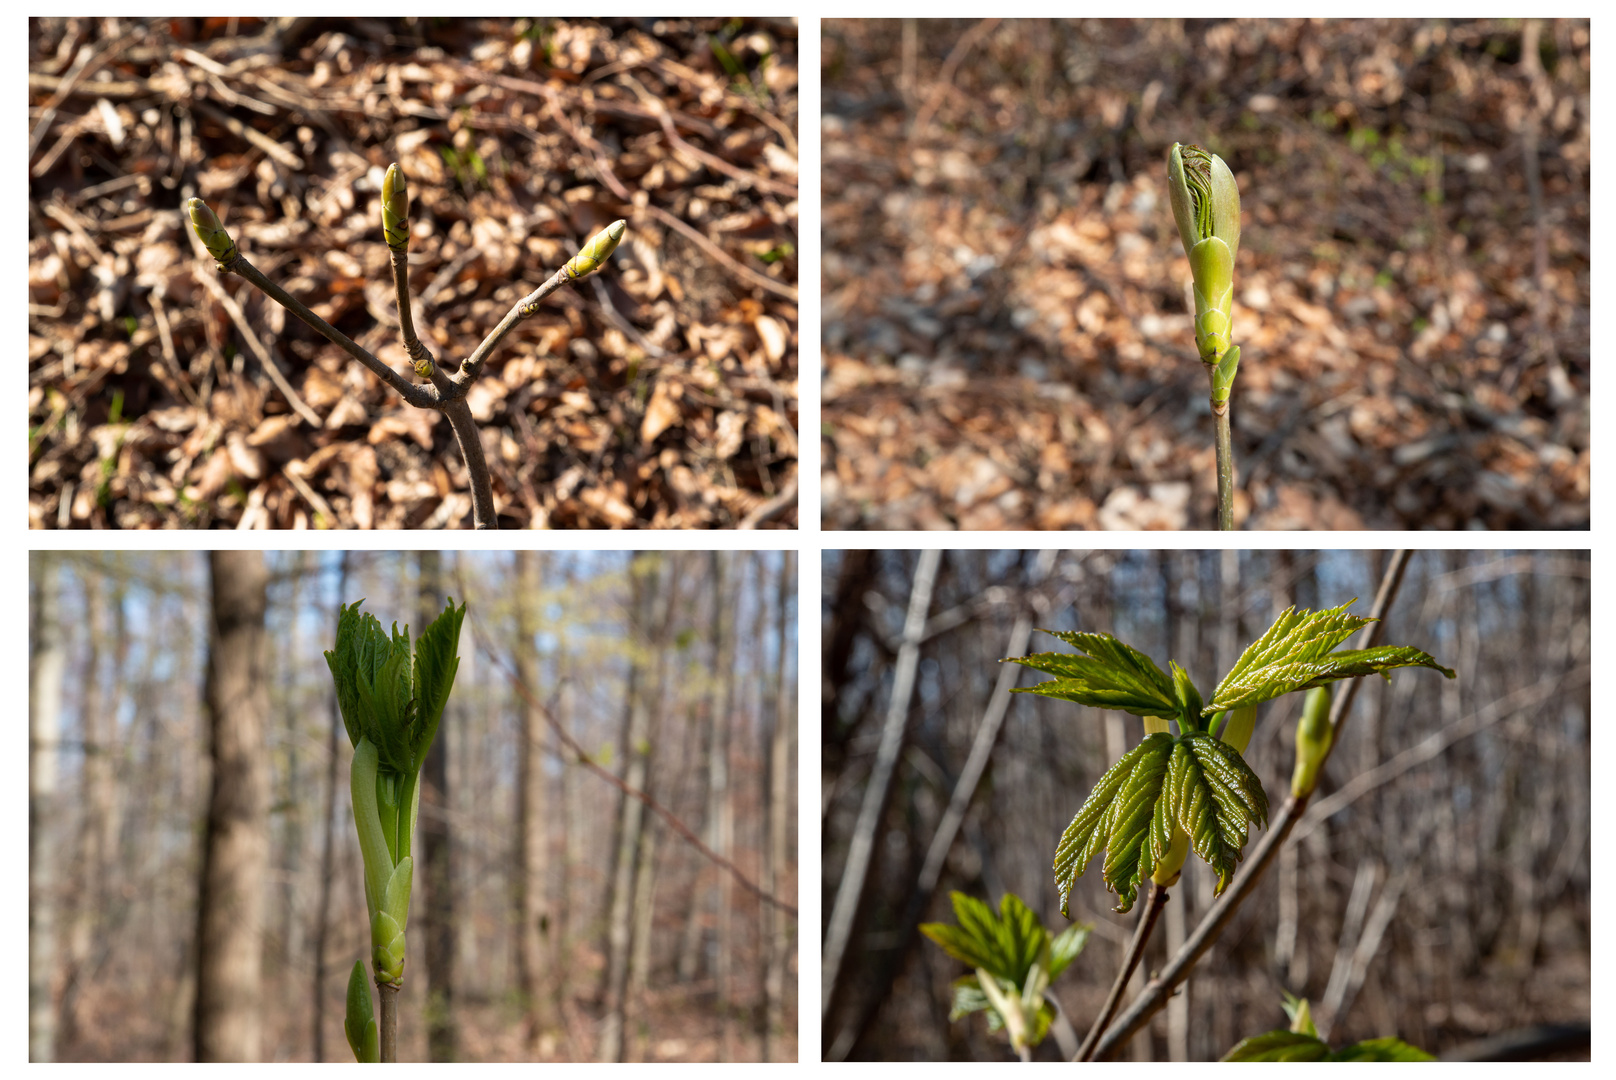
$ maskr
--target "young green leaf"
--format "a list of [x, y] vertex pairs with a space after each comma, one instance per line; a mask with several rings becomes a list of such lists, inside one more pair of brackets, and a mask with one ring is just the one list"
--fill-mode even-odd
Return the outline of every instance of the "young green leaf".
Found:
[[1327, 1060], [1330, 1052], [1328, 1045], [1316, 1037], [1287, 1030], [1277, 1030], [1243, 1039], [1220, 1060], [1227, 1062], [1314, 1062]]
[[1394, 1037], [1384, 1037], [1364, 1041], [1334, 1052], [1327, 1060], [1334, 1062], [1427, 1062], [1437, 1060], [1434, 1056], [1423, 1050]]
[[1128, 912], [1134, 903], [1140, 881], [1152, 874], [1156, 860], [1167, 850], [1159, 835], [1153, 838], [1152, 820], [1175, 741], [1168, 733], [1148, 734], [1141, 743], [1122, 757], [1102, 777], [1063, 834], [1055, 854], [1054, 870], [1062, 901], [1062, 915], [1069, 915], [1069, 898], [1077, 879], [1100, 850], [1107, 851], [1103, 874], [1107, 887], [1119, 895], [1118, 912]]
[[466, 608], [463, 602], [457, 611], [451, 599], [442, 613], [430, 624], [417, 641], [414, 665], [415, 697], [418, 705], [417, 728], [412, 734], [411, 752], [418, 769], [424, 760], [436, 733], [458, 669], [458, 642]]
[[1268, 803], [1260, 780], [1231, 745], [1206, 733], [1191, 733], [1181, 736], [1174, 746], [1161, 803], [1168, 804], [1170, 816], [1189, 836], [1192, 849], [1218, 873], [1217, 894], [1222, 892], [1241, 857], [1250, 824], [1267, 825]]
[[1432, 1055], [1399, 1039], [1390, 1037], [1364, 1041], [1334, 1052], [1316, 1036], [1287, 1030], [1277, 1030], [1242, 1040], [1220, 1060], [1227, 1062], [1424, 1062], [1436, 1060]]
[[1075, 923], [1065, 929], [1050, 942], [1048, 965], [1049, 978], [1052, 983], [1076, 958], [1083, 950], [1093, 931], [1093, 924]]
[[1014, 662], [1056, 677], [1039, 685], [1013, 690], [1078, 702], [1093, 707], [1123, 710], [1141, 716], [1178, 718], [1182, 713], [1174, 683], [1149, 657], [1107, 634], [1045, 631], [1079, 650], [1083, 655], [1044, 653], [1000, 661]]
[[1354, 600], [1337, 608], [1316, 612], [1289, 608], [1241, 657], [1221, 682], [1206, 710], [1210, 712], [1260, 704], [1291, 692], [1350, 677], [1383, 672], [1399, 667], [1420, 666], [1432, 668], [1453, 679], [1456, 675], [1422, 651], [1406, 646], [1380, 646], [1369, 650], [1333, 651], [1355, 632], [1373, 620], [1344, 613]]

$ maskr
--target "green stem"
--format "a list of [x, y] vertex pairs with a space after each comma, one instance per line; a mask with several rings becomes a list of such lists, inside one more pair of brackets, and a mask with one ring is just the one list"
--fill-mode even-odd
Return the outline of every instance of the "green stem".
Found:
[[376, 985], [378, 993], [377, 997], [380, 1008], [379, 1013], [379, 1033], [380, 1063], [397, 1063], [397, 997], [399, 993], [399, 987], [377, 980]]
[[1134, 935], [1101, 1013], [1096, 1018], [1074, 1060], [1080, 1062], [1092, 1060], [1094, 1050], [1111, 1019], [1115, 1014], [1127, 985], [1137, 967], [1154, 926], [1169, 897], [1167, 889], [1152, 881], [1144, 910], [1141, 914]]
[[1234, 473], [1231, 427], [1228, 399], [1221, 402], [1213, 401], [1212, 407], [1215, 423], [1215, 440], [1218, 495], [1218, 530], [1223, 531], [1233, 531]]

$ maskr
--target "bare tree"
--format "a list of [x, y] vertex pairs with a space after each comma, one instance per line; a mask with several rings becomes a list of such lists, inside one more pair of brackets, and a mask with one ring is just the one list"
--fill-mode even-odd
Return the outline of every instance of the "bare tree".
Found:
[[268, 713], [267, 645], [265, 626], [268, 573], [262, 553], [218, 550], [209, 554], [213, 604], [205, 698], [212, 772], [197, 919], [196, 951], [197, 975], [193, 1037], [196, 1060], [203, 1062], [252, 1061], [261, 1057], [261, 969], [268, 840], [266, 827], [269, 785], [264, 739]]
[[[786, 876], [789, 852], [789, 828], [792, 793], [790, 759], [795, 736], [795, 711], [789, 697], [788, 606], [794, 590], [794, 552], [783, 552], [777, 582], [775, 610], [777, 620], [772, 719], [769, 737], [769, 767], [767, 771], [766, 800], [768, 823], [760, 887], [766, 892], [775, 893]], [[774, 1043], [784, 1031], [786, 968], [789, 958], [789, 924], [779, 908], [766, 904], [760, 906], [765, 917], [761, 945], [765, 958], [762, 1060], [766, 1062], [774, 1059]]]
[[[453, 845], [448, 809], [450, 804], [447, 781], [447, 736], [434, 739], [421, 772], [419, 834], [421, 840], [424, 876], [427, 886], [422, 915], [426, 975], [428, 1059], [437, 1063], [457, 1060], [458, 1037], [454, 1006], [455, 970], [455, 879], [452, 871]], [[444, 607], [440, 553], [432, 549], [419, 552], [417, 630], [424, 630]]]
[[58, 731], [65, 663], [65, 652], [61, 619], [58, 557], [52, 552], [32, 552], [31, 557], [34, 592], [30, 657], [29, 882], [29, 1060], [39, 1062], [54, 1061], [57, 1015], [52, 986], [56, 963], [56, 862], [48, 828], [57, 817]]
[[[322, 999], [325, 992], [329, 938], [329, 918], [332, 888], [337, 796], [338, 788], [339, 736], [344, 729], [333, 686], [326, 689], [328, 712], [327, 735], [327, 768], [325, 777], [324, 810], [321, 819], [321, 869], [317, 885], [318, 895], [315, 933], [313, 986], [311, 996], [313, 1056], [316, 1062], [325, 1062], [324, 1029], [323, 1019], [329, 1014]], [[336, 597], [339, 605], [345, 603], [351, 553], [342, 552]], [[334, 641], [336, 620], [332, 619], [331, 637]]]
[[547, 853], [545, 782], [543, 760], [546, 725], [536, 697], [540, 686], [537, 642], [541, 580], [540, 555], [530, 551], [515, 552], [516, 589], [514, 597], [517, 631], [514, 654], [516, 672], [532, 697], [519, 702], [513, 914], [517, 932], [516, 950], [517, 982], [527, 1014], [526, 1044], [532, 1052], [547, 1021], [547, 998], [543, 986], [546, 963], [543, 932], [549, 921], [546, 901]]
[[[620, 798], [615, 861], [607, 928], [607, 964], [603, 997], [604, 1005], [598, 1057], [601, 1062], [622, 1061], [628, 969], [632, 945], [632, 911], [635, 873], [642, 831], [644, 803], [624, 792]], [[648, 653], [653, 646], [654, 630], [664, 619], [658, 617], [658, 604], [666, 612], [666, 591], [661, 580], [662, 556], [637, 555], [630, 566], [632, 643], [623, 734], [625, 768], [623, 780], [630, 787], [644, 791], [649, 772], [653, 685]]]

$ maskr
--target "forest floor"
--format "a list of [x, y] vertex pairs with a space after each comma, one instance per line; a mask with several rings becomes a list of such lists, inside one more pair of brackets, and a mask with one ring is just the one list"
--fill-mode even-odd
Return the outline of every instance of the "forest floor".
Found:
[[1244, 230], [1236, 268], [1233, 340], [1243, 355], [1232, 403], [1238, 526], [1256, 529], [1516, 529], [1589, 528], [1590, 212], [1590, 39], [1588, 22], [1000, 20], [827, 21], [822, 28], [824, 242], [823, 525], [839, 529], [1211, 528], [1216, 500], [1210, 407], [1187, 308], [1188, 268], [1166, 199], [1166, 154], [1174, 141], [1199, 144], [1228, 161], [1240, 183]]
[[410, 184], [416, 328], [443, 363], [463, 359], [516, 301], [554, 273], [588, 236], [617, 217], [629, 220], [629, 235], [602, 274], [555, 295], [503, 342], [468, 398], [483, 435], [504, 527], [795, 527], [797, 436], [797, 39], [791, 20], [31, 19], [29, 25], [29, 517], [30, 527], [468, 527], [471, 519], [465, 468], [447, 421], [402, 403], [380, 380], [239, 278], [220, 276], [182, 218], [187, 197], [205, 199], [260, 270], [392, 367], [407, 372], [378, 206], [384, 169], [398, 160]]

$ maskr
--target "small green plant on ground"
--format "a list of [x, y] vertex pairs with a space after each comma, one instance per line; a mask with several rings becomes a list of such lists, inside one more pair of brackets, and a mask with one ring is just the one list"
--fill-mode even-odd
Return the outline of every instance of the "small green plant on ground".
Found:
[[1424, 1062], [1436, 1060], [1434, 1056], [1395, 1037], [1387, 1037], [1368, 1040], [1334, 1051], [1318, 1037], [1306, 998], [1297, 998], [1287, 993], [1283, 1006], [1291, 1022], [1289, 1027], [1246, 1038], [1230, 1050], [1221, 1060], [1228, 1062]]
[[1183, 668], [1170, 660], [1168, 675], [1144, 654], [1107, 634], [1046, 631], [1079, 651], [1006, 658], [1054, 677], [1038, 685], [1015, 690], [1138, 715], [1146, 728], [1143, 740], [1106, 771], [1065, 831], [1055, 851], [1054, 870], [1064, 915], [1076, 880], [1102, 850], [1104, 884], [1119, 897], [1117, 912], [1131, 911], [1141, 886], [1149, 882], [1149, 897], [1109, 997], [1078, 1053], [1081, 1061], [1094, 1054], [1190, 849], [1217, 872], [1216, 894], [1224, 893], [1240, 861], [1251, 828], [1268, 825], [1269, 803], [1261, 781], [1243, 759], [1258, 705], [1297, 691], [1310, 690], [1298, 727], [1291, 797], [1286, 806], [1285, 831], [1308, 798], [1333, 744], [1338, 717], [1332, 717], [1330, 686], [1337, 681], [1414, 666], [1432, 668], [1452, 679], [1455, 673], [1411, 645], [1338, 649], [1352, 634], [1378, 620], [1346, 614], [1351, 603], [1318, 612], [1289, 608], [1246, 650], [1206, 701]]
[[1238, 187], [1232, 173], [1222, 159], [1197, 146], [1174, 143], [1169, 153], [1169, 200], [1181, 241], [1191, 268], [1194, 298], [1194, 323], [1198, 353], [1209, 374], [1215, 430], [1219, 530], [1233, 530], [1233, 455], [1229, 411], [1231, 393], [1240, 358], [1240, 349], [1231, 342], [1234, 263], [1239, 249], [1241, 225]]
[[408, 627], [388, 635], [374, 616], [359, 613], [362, 600], [341, 608], [335, 649], [324, 653], [335, 682], [340, 712], [354, 751], [351, 772], [351, 800], [364, 868], [363, 880], [369, 920], [372, 970], [380, 1008], [373, 1010], [362, 963], [356, 961], [348, 983], [344, 1030], [359, 1062], [396, 1062], [396, 1004], [403, 977], [407, 923], [414, 868], [412, 845], [420, 799], [419, 774], [436, 734], [458, 667], [458, 640], [466, 608], [450, 602], [419, 638], [412, 653]]
[[383, 232], [390, 251], [401, 336], [416, 375], [430, 386], [417, 386], [346, 336], [270, 280], [246, 259], [213, 211], [201, 199], [191, 198], [186, 207], [196, 235], [215, 261], [218, 271], [241, 276], [382, 379], [413, 407], [440, 410], [449, 421], [467, 467], [475, 528], [498, 528], [490, 475], [477, 427], [466, 397], [491, 353], [516, 324], [534, 315], [545, 298], [561, 287], [575, 283], [600, 269], [618, 246], [626, 230], [626, 221], [616, 220], [589, 240], [577, 254], [540, 286], [515, 304], [465, 361], [440, 365], [415, 332], [408, 288], [408, 195], [405, 177], [396, 162], [387, 169], [382, 186]]
[[990, 1031], [1006, 1030], [1013, 1050], [1023, 1060], [1030, 1060], [1031, 1051], [1041, 1043], [1057, 1016], [1057, 1007], [1047, 993], [1048, 987], [1073, 961], [1086, 945], [1092, 926], [1076, 923], [1054, 936], [1016, 894], [1005, 894], [997, 916], [988, 904], [956, 891], [951, 896], [958, 926], [942, 923], [923, 924], [918, 928], [953, 957], [974, 968], [977, 973], [955, 980], [951, 1020], [986, 1010]]

